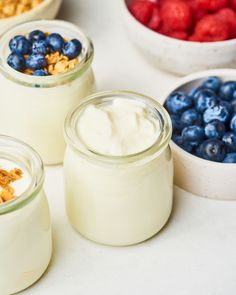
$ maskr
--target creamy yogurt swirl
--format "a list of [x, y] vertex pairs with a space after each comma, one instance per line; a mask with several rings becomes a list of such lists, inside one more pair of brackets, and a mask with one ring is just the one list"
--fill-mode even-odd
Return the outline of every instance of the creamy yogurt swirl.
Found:
[[77, 123], [77, 131], [80, 139], [87, 148], [100, 154], [114, 156], [124, 156], [138, 153], [145, 150], [154, 144], [160, 135], [161, 129], [159, 121], [152, 117], [147, 107], [142, 103], [138, 103], [129, 99], [116, 98], [109, 104], [98, 105], [90, 104], [88, 105], [80, 116]]

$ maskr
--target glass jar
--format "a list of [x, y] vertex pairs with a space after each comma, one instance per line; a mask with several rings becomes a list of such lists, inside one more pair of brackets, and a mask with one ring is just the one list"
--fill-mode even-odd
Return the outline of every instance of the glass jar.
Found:
[[[95, 83], [91, 64], [93, 57], [93, 46], [91, 42], [78, 27], [70, 23], [63, 21], [51, 20], [40, 20], [21, 24], [7, 31], [0, 39], [0, 83], [1, 87], [0, 104], [5, 107], [0, 117], [0, 133], [12, 136], [20, 139], [29, 144], [39, 152], [45, 164], [58, 164], [62, 162], [64, 154], [65, 144], [63, 136], [63, 126], [64, 120], [68, 111], [79, 103], [81, 99], [95, 91]], [[19, 34], [26, 34], [36, 29], [46, 32], [56, 32], [68, 39], [77, 38], [82, 42], [83, 47], [79, 64], [74, 69], [63, 74], [54, 75], [42, 77], [27, 75], [11, 68], [7, 63], [7, 57], [10, 52], [8, 44], [11, 38]]]
[[50, 260], [52, 251], [51, 224], [47, 199], [42, 188], [44, 180], [44, 173], [42, 161], [36, 152], [29, 146], [13, 138], [4, 136], [0, 136], [0, 165], [3, 170], [5, 162], [15, 168], [20, 168], [23, 172], [23, 178], [17, 181], [22, 183], [17, 188], [19, 195], [13, 200], [0, 204], [0, 295], [6, 295], [16, 293], [26, 288], [39, 279], [46, 269]]
[[[172, 130], [170, 119], [166, 111], [159, 103], [148, 97], [137, 93], [121, 91], [115, 91], [96, 94], [89, 97], [71, 112], [67, 116], [65, 124], [65, 137], [67, 144], [64, 162], [66, 208], [70, 222], [74, 228], [84, 236], [99, 243], [117, 246], [134, 244], [145, 240], [156, 234], [166, 223], [171, 213], [173, 193], [173, 168], [171, 151], [169, 145]], [[143, 104], [147, 109], [150, 116], [159, 122], [160, 128], [160, 134], [154, 144], [145, 150], [135, 154], [123, 156], [108, 156], [89, 149], [80, 139], [77, 128], [78, 120], [86, 106], [93, 104], [99, 106], [110, 103], [117, 98], [125, 98]]]

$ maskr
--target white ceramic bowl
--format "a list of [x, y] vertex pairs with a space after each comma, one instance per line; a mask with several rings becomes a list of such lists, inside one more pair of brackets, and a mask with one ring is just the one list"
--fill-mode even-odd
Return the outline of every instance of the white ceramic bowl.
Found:
[[143, 25], [135, 19], [129, 11], [127, 5], [132, 0], [120, 0], [121, 11], [127, 33], [128, 33], [129, 37], [133, 42], [143, 53], [146, 58], [154, 65], [160, 68], [175, 74], [183, 75], [192, 73], [199, 71], [216, 68], [236, 68], [236, 39], [228, 40], [226, 41], [201, 43], [197, 42], [184, 41], [168, 37], [151, 30]]
[[63, 0], [45, 0], [33, 9], [24, 13], [20, 14], [20, 15], [2, 19], [0, 19], [0, 34], [1, 34], [8, 29], [20, 23], [27, 22], [32, 20], [43, 19], [54, 19], [58, 12], [61, 4]]
[[[175, 171], [174, 176], [174, 181], [177, 186], [187, 191], [197, 195], [209, 198], [227, 200], [236, 200], [236, 164], [227, 164], [214, 162], [202, 159], [187, 152], [178, 146], [172, 141], [171, 146], [173, 153]], [[218, 76], [224, 81], [232, 80], [236, 81], [236, 70], [228, 69], [219, 69], [215, 70], [212, 70], [200, 72], [187, 76], [174, 85], [163, 97], [163, 104], [170, 93], [174, 91], [179, 90], [187, 91], [194, 87], [200, 85], [203, 80], [209, 76]]]

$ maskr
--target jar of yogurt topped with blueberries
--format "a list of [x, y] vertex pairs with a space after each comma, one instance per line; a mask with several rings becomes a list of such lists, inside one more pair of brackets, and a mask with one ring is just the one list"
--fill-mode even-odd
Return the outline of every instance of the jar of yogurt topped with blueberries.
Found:
[[79, 103], [82, 98], [95, 91], [95, 84], [93, 72], [91, 66], [93, 55], [93, 46], [91, 42], [78, 27], [70, 23], [63, 21], [53, 21], [40, 20], [21, 24], [7, 31], [0, 39], [0, 79], [1, 89], [0, 104], [5, 107], [0, 119], [0, 133], [16, 137], [26, 142], [36, 149], [42, 157], [45, 164], [57, 164], [63, 162], [63, 157], [65, 145], [63, 137], [63, 123], [66, 115], [69, 110]]

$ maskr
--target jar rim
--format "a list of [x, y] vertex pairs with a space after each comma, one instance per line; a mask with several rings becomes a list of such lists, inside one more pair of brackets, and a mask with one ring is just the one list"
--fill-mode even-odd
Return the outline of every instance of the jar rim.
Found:
[[[39, 192], [42, 187], [44, 179], [44, 168], [43, 163], [39, 155], [32, 147], [25, 143], [15, 138], [3, 135], [0, 135], [0, 152], [4, 153], [8, 160], [16, 161], [19, 163], [23, 164], [29, 173], [31, 177], [31, 181], [27, 188], [19, 195], [15, 198], [11, 200], [4, 203], [0, 204], [0, 215], [12, 212], [19, 209], [23, 207], [36, 197], [37, 193]], [[26, 164], [21, 161], [23, 160], [19, 157], [24, 157], [24, 159], [30, 167], [26, 167]], [[9, 151], [13, 148], [14, 150], [14, 154]], [[17, 157], [16, 153], [20, 153]]]
[[[151, 159], [156, 156], [157, 153], [161, 153], [164, 148], [169, 144], [171, 138], [172, 132], [172, 126], [171, 121], [169, 115], [163, 106], [158, 102], [154, 99], [150, 97], [136, 92], [125, 90], [115, 90], [113, 91], [107, 91], [96, 93], [85, 98], [79, 105], [69, 112], [65, 120], [64, 129], [64, 135], [66, 143], [82, 156], [88, 158], [96, 160], [109, 164], [125, 164], [137, 162], [141, 162], [145, 159]], [[87, 105], [98, 102], [103, 100], [108, 101], [116, 98], [126, 98], [139, 101], [143, 103], [154, 111], [159, 117], [162, 123], [162, 127], [160, 135], [153, 144], [144, 150], [131, 154], [118, 156], [108, 155], [102, 154], [88, 148], [84, 145], [81, 142], [76, 131], [75, 124], [80, 113]], [[83, 148], [79, 148], [81, 144]]]
[[8, 42], [14, 32], [16, 33], [15, 35], [19, 34], [19, 30], [22, 30], [24, 32], [26, 27], [31, 27], [31, 31], [35, 29], [39, 29], [43, 26], [50, 30], [50, 27], [55, 26], [59, 28], [66, 29], [71, 32], [72, 31], [76, 33], [74, 37], [75, 38], [77, 37], [82, 43], [83, 47], [82, 52], [83, 52], [83, 56], [79, 63], [75, 67], [75, 68], [67, 72], [59, 74], [48, 76], [34, 76], [25, 74], [17, 71], [10, 67], [7, 63], [6, 58], [3, 57], [3, 54], [0, 50], [0, 71], [4, 76], [18, 84], [30, 87], [35, 87], [46, 88], [53, 87], [64, 84], [75, 79], [80, 76], [88, 69], [92, 62], [94, 54], [94, 47], [92, 42], [90, 38], [77, 26], [69, 22], [61, 20], [38, 20], [32, 21], [24, 22], [13, 27], [9, 29], [2, 34], [0, 38], [1, 47], [3, 48], [5, 43]]

